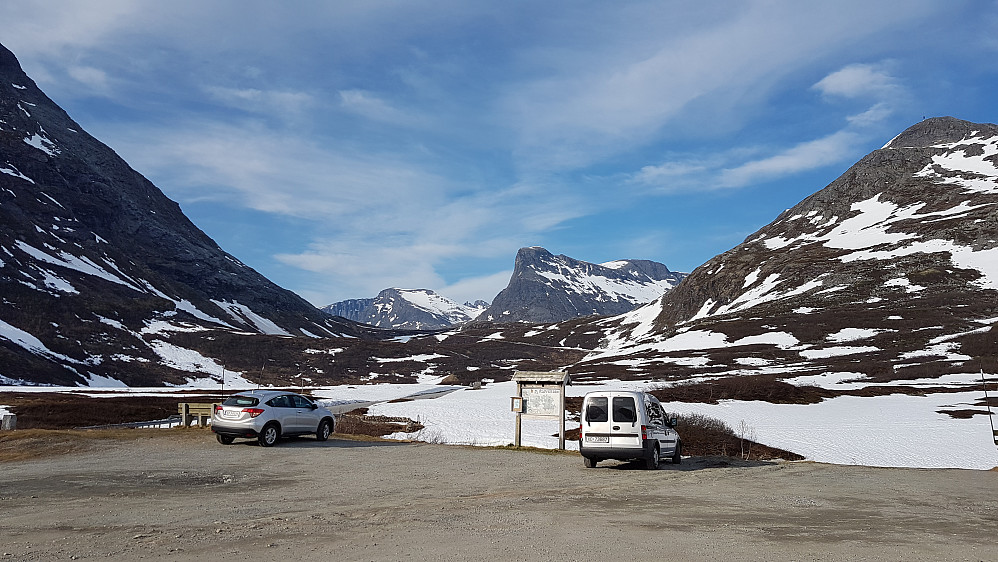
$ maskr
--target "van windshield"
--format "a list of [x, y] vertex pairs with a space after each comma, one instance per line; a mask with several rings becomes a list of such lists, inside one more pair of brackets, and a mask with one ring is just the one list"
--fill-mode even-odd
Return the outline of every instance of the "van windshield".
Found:
[[608, 397], [591, 397], [586, 410], [586, 421], [591, 422], [608, 422]]
[[629, 397], [614, 397], [612, 402], [613, 406], [613, 421], [620, 423], [632, 423], [637, 421], [637, 417], [634, 398]]

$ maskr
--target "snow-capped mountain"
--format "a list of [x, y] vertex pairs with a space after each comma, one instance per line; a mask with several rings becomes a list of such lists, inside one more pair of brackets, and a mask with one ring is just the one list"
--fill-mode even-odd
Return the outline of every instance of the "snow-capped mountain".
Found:
[[673, 288], [684, 278], [685, 274], [670, 271], [664, 264], [646, 260], [621, 260], [599, 264], [581, 261], [562, 255], [555, 256], [543, 248], [529, 247], [518, 250], [510, 283], [495, 299], [490, 307], [475, 320], [493, 322], [553, 322], [591, 315], [614, 315], [629, 311], [642, 304], [652, 301]]
[[382, 328], [409, 329], [430, 329], [445, 328], [465, 323], [476, 317], [488, 307], [488, 303], [481, 301], [462, 305], [427, 289], [408, 289], [390, 288], [382, 291], [374, 299], [352, 299], [331, 304], [321, 309], [326, 313]]
[[998, 348], [994, 326], [998, 321], [998, 125], [971, 123], [948, 117], [929, 119], [915, 125], [858, 162], [834, 182], [784, 213], [733, 249], [714, 258], [690, 274], [683, 284], [653, 303], [603, 324], [615, 326], [597, 349], [574, 369], [592, 372], [619, 367], [623, 360], [632, 370], [674, 378], [688, 374], [738, 374], [769, 373], [826, 376], [837, 373], [880, 382], [994, 369]]
[[[178, 370], [178, 356], [188, 352], [166, 342], [170, 332], [218, 329], [259, 334], [317, 337], [359, 333], [364, 329], [352, 323], [328, 317], [296, 295], [277, 286], [223, 250], [186, 218], [178, 206], [101, 142], [90, 136], [25, 75], [12, 52], [0, 45], [0, 339], [0, 381], [51, 382], [78, 384], [102, 378], [144, 383], [184, 380], [191, 373]], [[199, 371], [218, 371], [218, 366], [204, 357]]]

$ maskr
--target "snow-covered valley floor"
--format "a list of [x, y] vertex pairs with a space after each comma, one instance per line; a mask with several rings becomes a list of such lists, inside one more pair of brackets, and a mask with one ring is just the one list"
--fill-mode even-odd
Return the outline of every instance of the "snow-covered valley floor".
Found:
[[[992, 469], [998, 465], [998, 448], [994, 445], [990, 423], [985, 414], [963, 419], [954, 418], [938, 410], [969, 409], [984, 396], [982, 391], [966, 384], [966, 391], [918, 396], [899, 394], [876, 397], [841, 396], [810, 405], [774, 404], [765, 402], [723, 401], [717, 404], [663, 403], [667, 411], [678, 413], [699, 413], [723, 420], [734, 429], [754, 433], [755, 441], [801, 454], [811, 460], [828, 463], [896, 467]], [[313, 396], [339, 413], [359, 407], [368, 407], [371, 415], [402, 416], [420, 421], [426, 428], [415, 434], [394, 434], [392, 438], [423, 440], [438, 443], [488, 446], [509, 444], [513, 442], [514, 416], [510, 411], [510, 397], [517, 393], [514, 382], [492, 382], [477, 390], [461, 387], [442, 387], [430, 378], [423, 383], [333, 386], [310, 389]], [[522, 445], [545, 448], [557, 448], [557, 421], [523, 421]], [[567, 396], [580, 396], [597, 389], [647, 389], [652, 383], [637, 381], [611, 381], [594, 384], [577, 383], [567, 388]], [[5, 392], [53, 392], [53, 387], [0, 387], [0, 405]], [[112, 395], [124, 393], [165, 393], [164, 389], [115, 389]], [[577, 450], [577, 442], [567, 441], [566, 447]], [[566, 429], [578, 427], [577, 422], [567, 421]], [[106, 396], [109, 389], [101, 389], [100, 396]], [[79, 387], [65, 391], [82, 392]]]

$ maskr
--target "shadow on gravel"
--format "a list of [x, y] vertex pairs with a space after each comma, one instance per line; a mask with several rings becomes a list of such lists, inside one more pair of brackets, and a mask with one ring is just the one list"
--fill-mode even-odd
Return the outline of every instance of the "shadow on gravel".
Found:
[[[327, 448], [342, 449], [365, 448], [398, 447], [409, 443], [401, 441], [394, 442], [390, 441], [359, 441], [344, 439], [337, 439], [334, 434], [328, 441], [321, 442], [309, 437], [299, 437], [281, 438], [273, 448], [291, 448], [300, 449]], [[238, 439], [229, 446], [243, 446], [260, 447], [256, 439]]]
[[[728, 457], [710, 456], [706, 457], [685, 457], [681, 463], [676, 466], [666, 461], [661, 463], [658, 470], [663, 471], [678, 471], [683, 472], [717, 468], [751, 468], [776, 465], [780, 461], [745, 460]], [[605, 468], [613, 470], [636, 470], [645, 471], [643, 459], [633, 461], [602, 461], [597, 468]]]

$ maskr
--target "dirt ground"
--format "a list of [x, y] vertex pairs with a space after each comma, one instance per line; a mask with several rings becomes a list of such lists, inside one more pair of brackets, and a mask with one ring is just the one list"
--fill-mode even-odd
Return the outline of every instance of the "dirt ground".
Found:
[[[43, 432], [7, 446], [21, 452], [17, 459], [0, 462], [0, 560], [137, 559], [197, 560], [251, 557], [263, 560], [612, 560], [645, 559], [698, 560], [998, 560], [998, 471], [884, 469], [799, 462], [743, 463], [721, 458], [688, 458], [680, 465], [647, 472], [635, 464], [607, 462], [586, 470], [579, 455], [422, 444], [353, 441], [335, 437], [324, 444], [304, 437], [264, 449], [248, 441], [222, 447], [207, 430], [135, 430], [79, 439], [70, 432], [49, 438]], [[51, 440], [59, 454], [33, 456]]]

